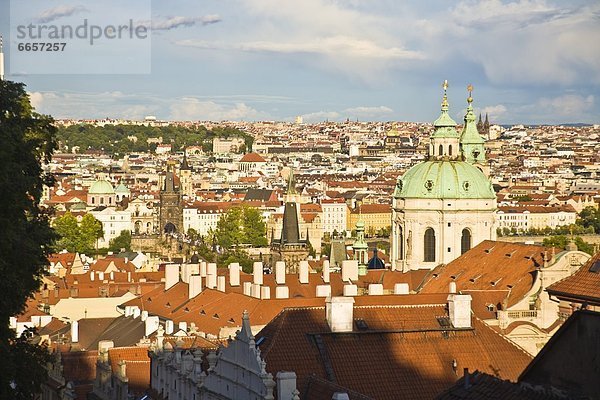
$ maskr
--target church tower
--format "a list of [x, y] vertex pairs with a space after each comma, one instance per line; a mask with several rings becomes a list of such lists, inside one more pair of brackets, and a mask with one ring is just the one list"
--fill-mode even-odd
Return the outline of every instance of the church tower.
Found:
[[496, 207], [496, 196], [491, 183], [482, 171], [466, 160], [467, 156], [461, 147], [461, 138], [467, 139], [462, 145], [479, 145], [468, 141], [471, 133], [459, 135], [456, 129], [456, 124], [449, 115], [449, 106], [446, 91], [449, 83], [444, 82], [444, 92], [440, 116], [435, 122], [427, 161], [415, 165], [399, 178], [393, 196], [392, 211], [391, 261], [393, 270], [408, 271], [418, 269], [432, 269], [439, 265], [448, 263], [484, 240], [495, 240], [494, 214]]
[[159, 220], [161, 233], [183, 233], [183, 210], [180, 189], [175, 183], [174, 165], [168, 163], [163, 185], [160, 192], [160, 203]]
[[467, 99], [468, 104], [466, 114], [464, 118], [464, 124], [460, 139], [460, 148], [465, 161], [466, 161], [480, 169], [484, 174], [489, 175], [488, 167], [486, 164], [485, 153], [485, 149], [484, 145], [485, 141], [480, 134], [475, 123], [475, 117], [472, 104], [473, 100], [472, 95], [472, 85], [468, 85], [469, 96]]
[[193, 190], [192, 175], [192, 170], [188, 163], [187, 158], [187, 152], [188, 151], [184, 150], [184, 156], [179, 169], [179, 173], [181, 188], [182, 195], [191, 198], [194, 196]]

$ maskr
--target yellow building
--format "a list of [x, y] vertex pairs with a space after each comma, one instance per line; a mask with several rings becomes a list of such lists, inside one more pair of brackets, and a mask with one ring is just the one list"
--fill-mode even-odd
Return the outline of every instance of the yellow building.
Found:
[[391, 204], [362, 204], [350, 211], [347, 223], [347, 230], [352, 232], [360, 218], [365, 223], [365, 233], [369, 236], [373, 236], [382, 229], [390, 229], [391, 225]]

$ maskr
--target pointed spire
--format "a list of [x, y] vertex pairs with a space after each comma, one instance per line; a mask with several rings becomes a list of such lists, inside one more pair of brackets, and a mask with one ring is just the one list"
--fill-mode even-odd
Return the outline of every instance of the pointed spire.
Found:
[[243, 310], [242, 321], [242, 325], [241, 329], [238, 333], [236, 339], [240, 340], [246, 343], [249, 343], [254, 340], [254, 336], [252, 335], [251, 326], [249, 320], [249, 314], [247, 310]]
[[[433, 123], [436, 128], [444, 128], [448, 127], [453, 128], [456, 126], [456, 122], [452, 119], [448, 113], [449, 105], [447, 95], [447, 90], [449, 86], [448, 82], [449, 81], [445, 80], [442, 86], [444, 91], [443, 97], [441, 105], [441, 114], [439, 118]], [[440, 135], [441, 134], [446, 135], [451, 134], [453, 137], [452, 132], [448, 132], [445, 130], [440, 130], [436, 129], [436, 134]]]
[[294, 174], [293, 169], [294, 168], [290, 167], [290, 172], [288, 178], [288, 184], [287, 191], [287, 195], [293, 195], [297, 194], [296, 192]]
[[484, 140], [480, 135], [478, 129], [479, 124], [475, 125], [475, 117], [472, 104], [473, 100], [472, 94], [473, 90], [473, 85], [469, 84], [467, 88], [468, 93], [467, 104], [468, 102], [467, 111], [464, 118], [464, 124], [460, 139], [460, 145], [463, 157], [465, 161], [472, 163], [482, 162], [485, 161], [485, 155]]
[[191, 169], [188, 163], [187, 158], [187, 152], [185, 148], [184, 150], [184, 154], [182, 162], [180, 166], [180, 170], [191, 170]]

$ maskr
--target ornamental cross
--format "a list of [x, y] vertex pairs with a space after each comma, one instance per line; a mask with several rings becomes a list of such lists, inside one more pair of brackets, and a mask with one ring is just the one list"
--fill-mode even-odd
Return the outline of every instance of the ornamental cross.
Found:
[[446, 91], [449, 85], [448, 86], [448, 81], [446, 80], [445, 79], [442, 86], [444, 90], [445, 91]]
[[469, 91], [469, 96], [471, 97], [473, 89], [473, 85], [471, 84], [470, 83], [467, 87], [468, 93]]

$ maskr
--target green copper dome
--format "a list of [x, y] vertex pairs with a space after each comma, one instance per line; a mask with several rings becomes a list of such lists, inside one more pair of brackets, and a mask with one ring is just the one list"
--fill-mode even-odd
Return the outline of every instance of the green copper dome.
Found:
[[122, 183], [118, 183], [120, 184], [114, 189], [115, 193], [124, 194], [129, 194], [130, 192], [128, 188]]
[[445, 199], [495, 199], [496, 196], [491, 183], [481, 171], [467, 162], [461, 161], [427, 161], [416, 165], [407, 171], [398, 181], [394, 193], [394, 197], [399, 198]]
[[112, 186], [108, 181], [104, 180], [100, 180], [96, 181], [91, 185], [88, 193], [91, 194], [115, 194], [114, 190]]

